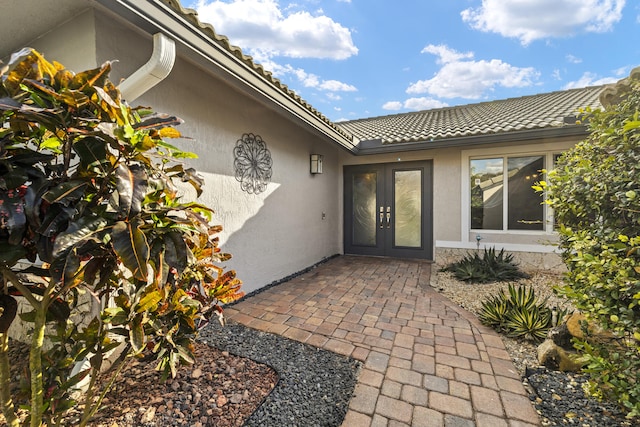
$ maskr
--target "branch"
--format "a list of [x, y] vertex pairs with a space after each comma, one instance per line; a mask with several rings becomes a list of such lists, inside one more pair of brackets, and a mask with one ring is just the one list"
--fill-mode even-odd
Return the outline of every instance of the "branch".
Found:
[[22, 282], [18, 276], [11, 270], [2, 264], [0, 267], [0, 273], [14, 285], [20, 292], [23, 297], [27, 299], [30, 304], [35, 308], [40, 307], [40, 302], [26, 286]]

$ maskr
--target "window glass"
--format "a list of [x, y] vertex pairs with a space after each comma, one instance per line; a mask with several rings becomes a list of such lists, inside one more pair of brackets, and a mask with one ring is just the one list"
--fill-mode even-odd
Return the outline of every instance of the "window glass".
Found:
[[354, 174], [352, 186], [353, 190], [353, 208], [354, 212], [353, 219], [353, 235], [352, 240], [354, 245], [375, 246], [376, 242], [376, 208], [377, 174], [373, 173], [360, 173]]
[[470, 228], [477, 230], [534, 230], [541, 231], [545, 229], [545, 212], [542, 197], [532, 189], [532, 185], [542, 179], [541, 172], [544, 168], [545, 155], [536, 156], [502, 157], [470, 160]]
[[396, 247], [409, 247], [416, 248], [421, 247], [422, 225], [422, 170], [418, 170], [394, 171], [394, 190], [395, 208], [394, 223], [395, 235], [394, 242]]
[[508, 195], [507, 199], [508, 207], [508, 230], [544, 230], [544, 209], [541, 196], [534, 191], [532, 187], [540, 178], [541, 170], [544, 169], [544, 160], [542, 156], [532, 156], [528, 157], [511, 157], [507, 159], [508, 171]]
[[503, 158], [494, 158], [490, 159], [478, 159], [470, 161], [471, 193], [471, 229], [480, 229], [503, 230], [503, 192], [504, 182], [503, 178], [504, 170], [504, 163]]

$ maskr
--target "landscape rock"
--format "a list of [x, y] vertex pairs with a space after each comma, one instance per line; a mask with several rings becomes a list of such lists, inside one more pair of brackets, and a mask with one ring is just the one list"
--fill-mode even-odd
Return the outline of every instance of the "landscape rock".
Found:
[[537, 352], [538, 360], [541, 365], [553, 370], [559, 370], [564, 372], [569, 371], [579, 371], [583, 365], [583, 363], [577, 354], [570, 352], [559, 346], [551, 339], [547, 339], [542, 344], [538, 346]]
[[572, 340], [573, 336], [570, 331], [566, 323], [561, 323], [561, 324], [549, 330], [548, 334], [548, 338], [556, 345], [567, 351], [573, 351], [573, 345]]

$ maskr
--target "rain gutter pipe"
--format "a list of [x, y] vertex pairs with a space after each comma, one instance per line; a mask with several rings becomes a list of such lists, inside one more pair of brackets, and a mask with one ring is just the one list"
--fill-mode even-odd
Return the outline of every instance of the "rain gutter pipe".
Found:
[[156, 33], [153, 37], [153, 51], [149, 61], [123, 81], [118, 87], [121, 93], [122, 97], [130, 103], [158, 84], [168, 76], [174, 65], [176, 57], [175, 41], [161, 33]]

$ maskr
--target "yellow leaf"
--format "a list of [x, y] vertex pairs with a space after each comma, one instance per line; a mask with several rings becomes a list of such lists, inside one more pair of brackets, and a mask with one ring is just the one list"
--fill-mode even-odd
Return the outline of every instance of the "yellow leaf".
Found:
[[181, 133], [176, 129], [172, 127], [167, 127], [163, 128], [158, 131], [159, 135], [163, 138], [179, 138], [181, 137]]

